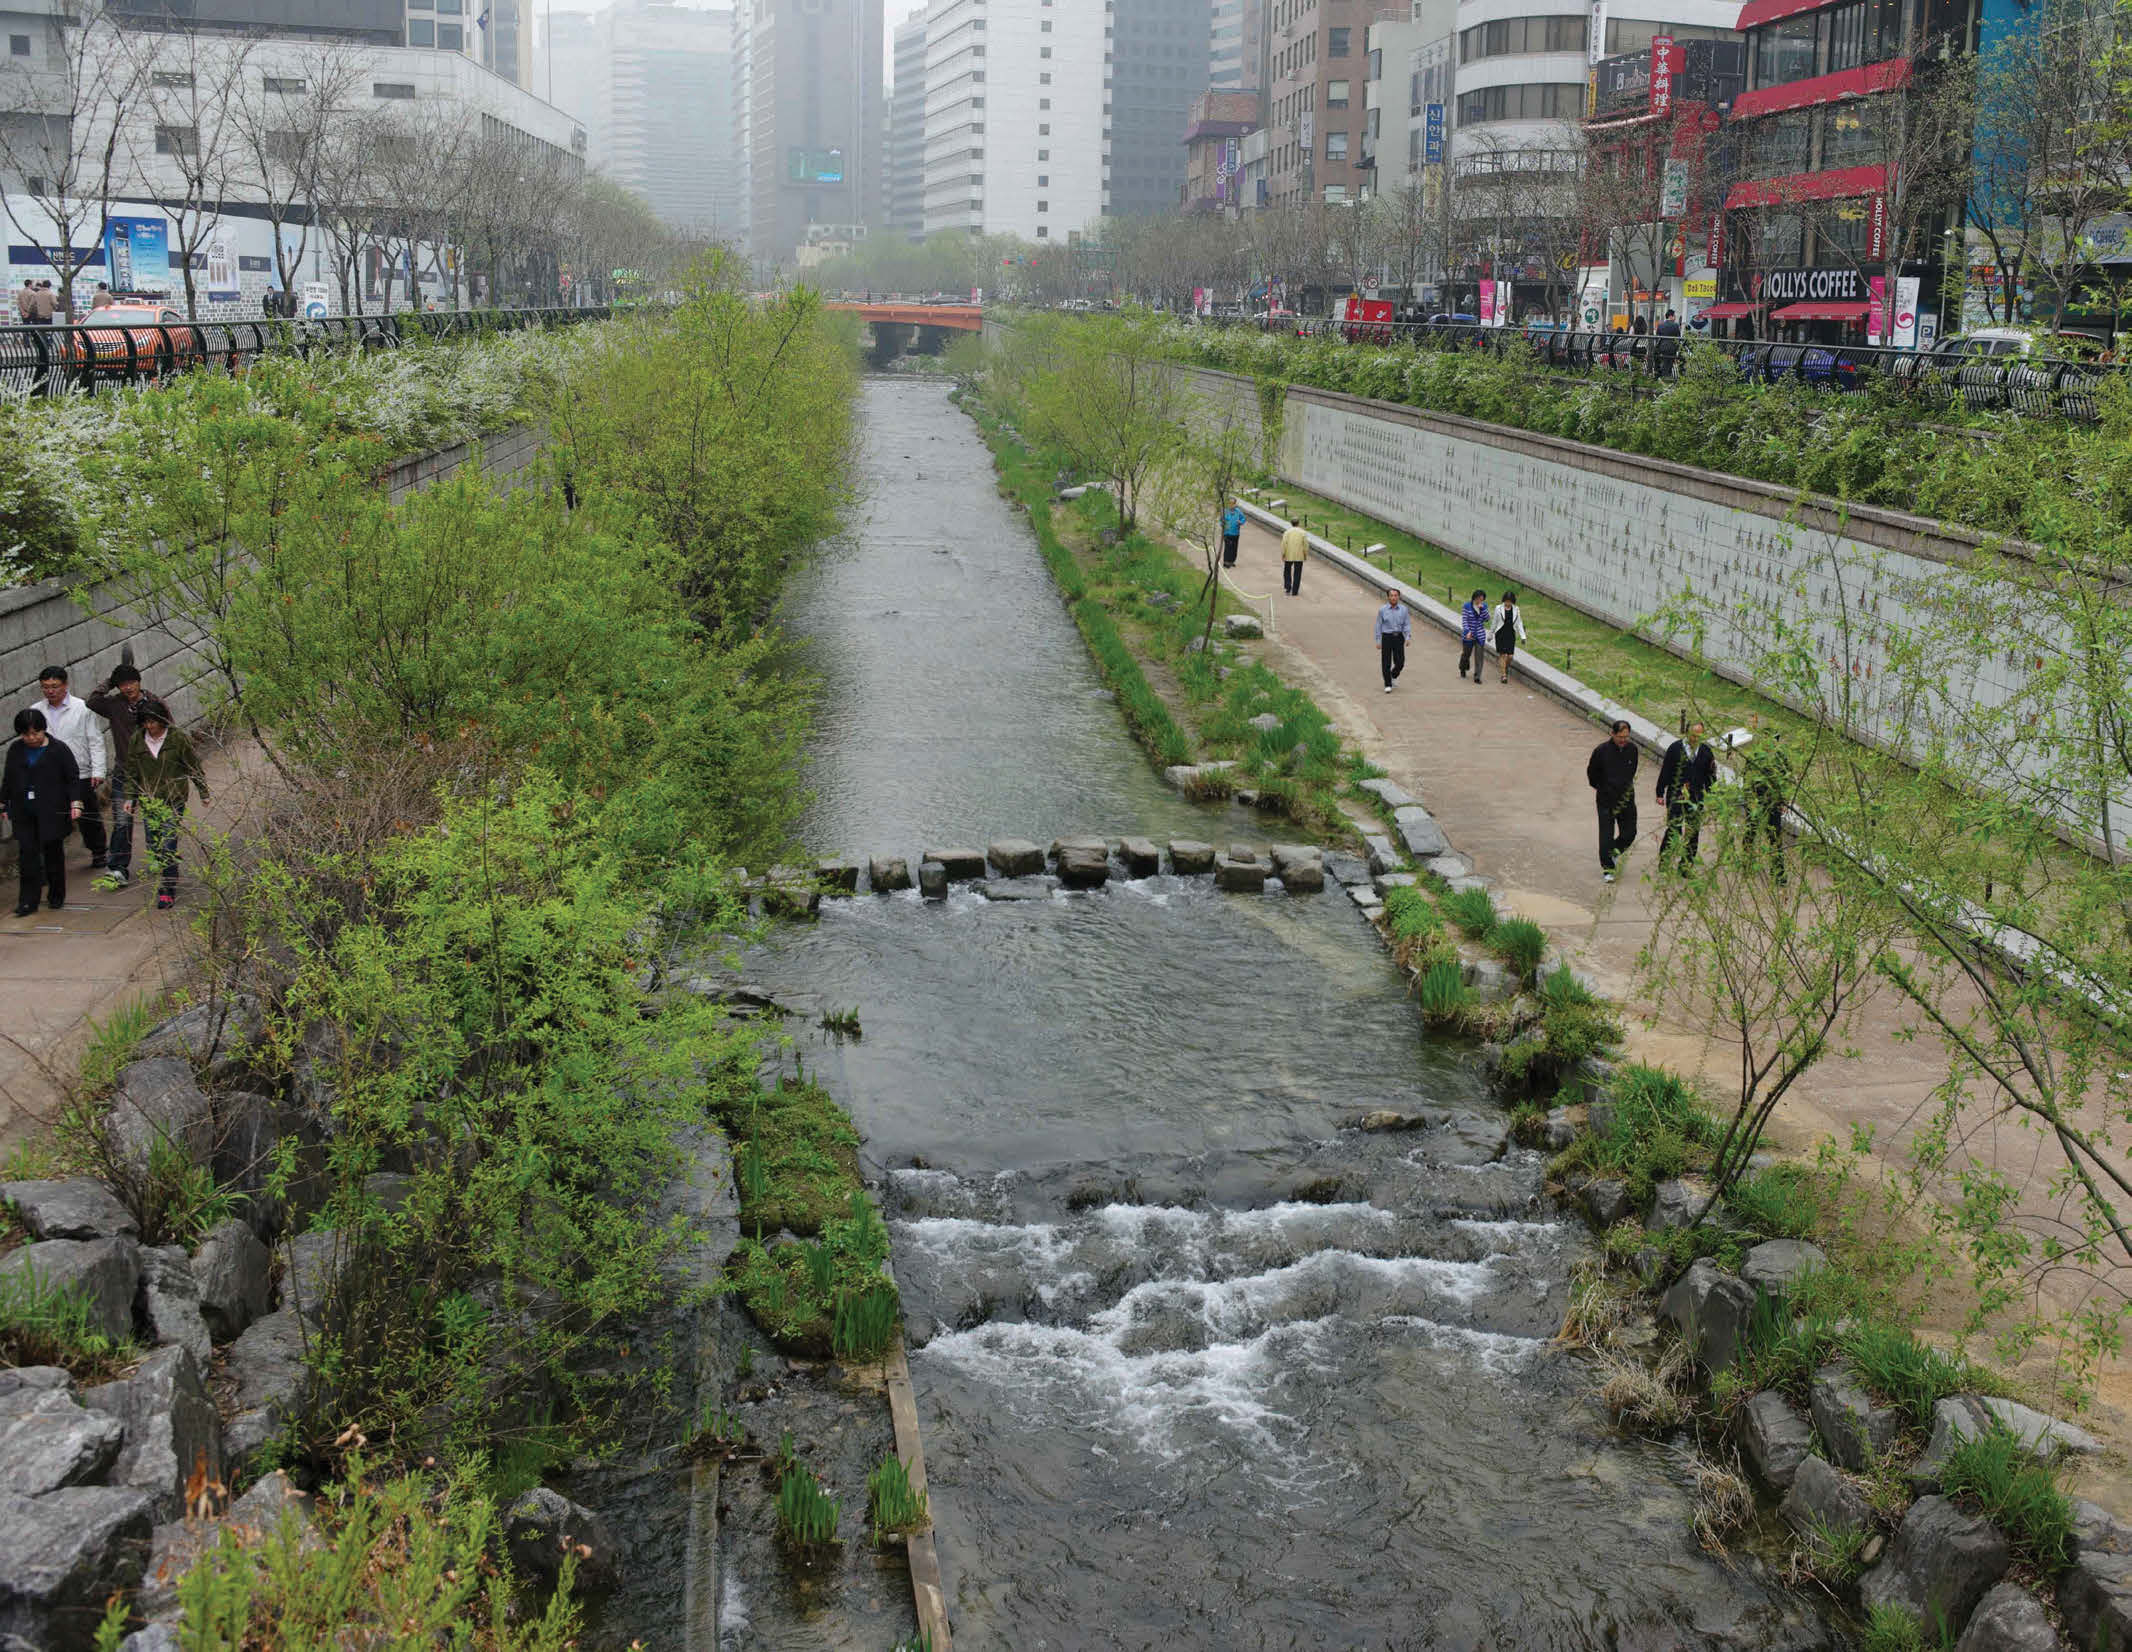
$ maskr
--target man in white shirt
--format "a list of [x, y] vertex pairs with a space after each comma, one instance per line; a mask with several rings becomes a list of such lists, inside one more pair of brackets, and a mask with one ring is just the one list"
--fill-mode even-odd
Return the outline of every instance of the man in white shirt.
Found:
[[67, 744], [75, 757], [82, 784], [80, 827], [83, 845], [90, 852], [92, 869], [106, 865], [107, 839], [97, 795], [106, 777], [106, 753], [103, 722], [82, 699], [70, 693], [68, 671], [55, 663], [41, 669], [39, 683], [41, 698], [32, 704], [45, 716], [48, 735]]

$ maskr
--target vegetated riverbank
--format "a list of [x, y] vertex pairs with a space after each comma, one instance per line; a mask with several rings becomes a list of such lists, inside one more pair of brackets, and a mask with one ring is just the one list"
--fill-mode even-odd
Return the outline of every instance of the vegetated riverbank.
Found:
[[[1858, 1157], [1829, 1149], [1815, 1165], [1762, 1165], [1698, 1222], [1721, 1129], [1691, 1088], [1655, 1067], [1607, 1068], [1619, 1020], [1566, 970], [1546, 968], [1544, 931], [1498, 914], [1484, 891], [1436, 874], [1434, 863], [1411, 885], [1380, 877], [1384, 924], [1432, 1023], [1492, 1040], [1484, 1053], [1517, 1112], [1520, 1136], [1556, 1153], [1549, 1171], [1558, 1195], [1581, 1206], [1604, 1236], [1605, 1263], [1580, 1285], [1564, 1334], [1593, 1352], [1597, 1390], [1624, 1427], [1696, 1440], [1702, 1463], [1698, 1533], [1708, 1545], [1774, 1544], [1792, 1577], [1857, 1609], [1870, 1647], [1899, 1649], [1960, 1628], [1988, 1591], [2011, 1579], [1982, 1609], [1981, 1637], [2059, 1617], [2080, 1646], [2101, 1645], [2113, 1631], [2124, 1529], [2059, 1489], [2062, 1456], [2092, 1444], [2069, 1428], [2006, 1405], [2001, 1378], [1917, 1340], [1918, 1287], [1933, 1258], [1929, 1245], [1892, 1245], [1883, 1193], [1860, 1174]], [[1651, 1336], [1654, 1298], [1677, 1335]], [[1484, 968], [1475, 945], [1487, 946], [1502, 964]], [[1031, 491], [1032, 511], [1050, 509], [1048, 495]], [[1381, 784], [1365, 790], [1390, 813]]]
[[284, 781], [255, 835], [186, 870], [198, 954], [191, 1005], [165, 1026], [133, 1013], [104, 1031], [55, 1142], [10, 1167], [0, 1248], [0, 1405], [32, 1409], [70, 1450], [44, 1456], [0, 1503], [0, 1627], [62, 1648], [111, 1641], [145, 1618], [142, 1646], [341, 1645], [348, 1633], [455, 1633], [482, 1647], [561, 1647], [579, 1632], [579, 1595], [613, 1588], [632, 1543], [553, 1488], [621, 1453], [679, 1473], [699, 1408], [688, 1318], [663, 1311], [716, 1226], [689, 1187], [706, 1125], [757, 1095], [758, 1034], [704, 994], [656, 989], [713, 936], [750, 930], [741, 866], [770, 864], [790, 842], [808, 701], [763, 622], [768, 600], [844, 509], [856, 378], [851, 347], [806, 295], [757, 307], [712, 266], [673, 315], [609, 324], [556, 369], [528, 408], [549, 424], [555, 485], [497, 497], [467, 477], [393, 505], [375, 492], [374, 439], [342, 427], [301, 361], [264, 361], [242, 381], [189, 377], [139, 405], [149, 426], [107, 459], [141, 508], [102, 525], [117, 576], [151, 579], [209, 636], [225, 709], [255, 729]]

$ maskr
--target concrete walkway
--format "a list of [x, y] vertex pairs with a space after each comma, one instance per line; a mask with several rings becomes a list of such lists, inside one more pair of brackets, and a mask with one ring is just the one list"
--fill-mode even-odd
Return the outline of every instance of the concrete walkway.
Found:
[[[1594, 804], [1583, 771], [1604, 729], [1518, 680], [1502, 685], [1494, 655], [1480, 683], [1459, 677], [1457, 639], [1417, 617], [1402, 679], [1385, 695], [1372, 631], [1380, 593], [1321, 559], [1307, 563], [1299, 596], [1282, 598], [1277, 536], [1253, 522], [1246, 530], [1232, 580], [1244, 593], [1274, 593], [1277, 636], [1251, 646], [1288, 679], [1311, 692], [1348, 739], [1426, 804], [1457, 849], [1493, 880], [1510, 907], [1546, 926], [1560, 947], [1630, 1011], [1629, 1054], [1707, 1079], [1720, 1097], [1737, 1091], [1738, 1047], [1644, 1004], [1636, 990], [1637, 958], [1652, 933], [1646, 879], [1652, 874], [1663, 814], [1653, 795], [1657, 764], [1646, 753], [1636, 782], [1641, 833], [1614, 886], [1600, 881]], [[1870, 1004], [1850, 1059], [1827, 1059], [1795, 1086], [1772, 1120], [1772, 1146], [1807, 1154], [1826, 1136], [1848, 1141], [1852, 1124], [1871, 1124], [1885, 1164], [1892, 1168], [1948, 1071], [1939, 1045], [1927, 1035], [1908, 1043], [1898, 1036], [1908, 1019], [1889, 993]], [[2001, 1127], [1987, 1147], [2009, 1178], [2041, 1196], [2055, 1165], [2036, 1132]], [[2132, 1368], [2119, 1361], [2103, 1378], [2101, 1404], [2115, 1414], [2106, 1431], [2132, 1440]], [[1533, 633], [1528, 645], [1549, 658], [1548, 638]], [[2117, 1285], [2132, 1290], [2132, 1270], [2118, 1270]], [[1673, 707], [1640, 707], [1662, 719]]]
[[186, 898], [198, 888], [186, 871], [199, 865], [202, 837], [223, 834], [243, 817], [261, 776], [271, 774], [257, 754], [217, 745], [211, 736], [197, 736], [207, 748], [204, 761], [212, 803], [203, 811], [195, 801], [187, 817], [177, 906], [166, 913], [155, 909], [156, 886], [138, 823], [134, 835], [134, 883], [124, 891], [97, 892], [79, 834], [67, 840], [68, 904], [59, 912], [42, 909], [27, 919], [12, 916], [17, 883], [12, 858], [0, 878], [0, 1047], [0, 1149], [10, 1149], [49, 1128], [94, 1027], [123, 1005], [162, 994], [182, 983], [190, 953], [189, 921], [199, 908]]

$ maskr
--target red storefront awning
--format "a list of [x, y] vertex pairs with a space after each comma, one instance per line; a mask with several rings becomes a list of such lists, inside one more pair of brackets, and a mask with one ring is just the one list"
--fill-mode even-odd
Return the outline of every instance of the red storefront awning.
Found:
[[1750, 303], [1734, 302], [1727, 302], [1713, 305], [1700, 312], [1702, 318], [1710, 321], [1735, 319], [1753, 313], [1756, 306]]
[[1883, 192], [1886, 184], [1886, 170], [1880, 166], [1858, 166], [1815, 173], [1751, 180], [1734, 184], [1726, 195], [1725, 209], [1786, 204], [1801, 201], [1849, 198]]
[[1740, 120], [1884, 92], [1905, 86], [1911, 77], [1909, 59], [1899, 58], [1745, 92], [1733, 100], [1731, 119]]
[[1872, 307], [1869, 302], [1808, 303], [1803, 301], [1772, 312], [1770, 319], [1774, 321], [1816, 321], [1863, 322]]
[[1742, 32], [1788, 17], [1821, 9], [1840, 2], [1838, 0], [1747, 0], [1734, 27]]

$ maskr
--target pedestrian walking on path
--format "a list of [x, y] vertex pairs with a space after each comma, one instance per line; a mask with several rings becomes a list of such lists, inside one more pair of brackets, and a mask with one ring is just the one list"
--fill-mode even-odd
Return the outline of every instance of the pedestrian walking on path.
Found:
[[1240, 537], [1246, 522], [1246, 515], [1240, 506], [1232, 503], [1225, 509], [1221, 521], [1222, 547], [1222, 565], [1226, 568], [1234, 568], [1237, 562]]
[[1507, 590], [1503, 593], [1496, 618], [1495, 643], [1501, 669], [1501, 682], [1507, 684], [1510, 679], [1510, 667], [1518, 644], [1525, 640], [1525, 632], [1515, 592]]
[[196, 789], [203, 806], [210, 800], [198, 754], [185, 732], [172, 726], [168, 710], [159, 701], [143, 699], [138, 712], [138, 728], [127, 755], [129, 790], [125, 810], [141, 815], [148, 842], [149, 857], [160, 879], [156, 907], [166, 909], [174, 905], [178, 872], [178, 836], [190, 789]]
[[1476, 588], [1461, 610], [1461, 635], [1462, 647], [1459, 665], [1460, 677], [1466, 677], [1470, 661], [1472, 680], [1478, 686], [1485, 678], [1485, 657], [1490, 617], [1484, 589]]
[[67, 901], [63, 842], [81, 813], [79, 768], [67, 743], [50, 735], [44, 713], [31, 707], [17, 712], [14, 719], [15, 738], [0, 768], [0, 799], [18, 847], [20, 888], [15, 915], [22, 918], [36, 913], [41, 893], [52, 910], [62, 909]]
[[138, 668], [123, 662], [86, 697], [89, 710], [109, 723], [113, 756], [109, 793], [113, 819], [104, 877], [97, 882], [98, 889], [108, 891], [125, 887], [130, 880], [134, 814], [124, 805], [132, 790], [127, 769], [127, 757], [137, 731], [138, 711], [146, 697]]
[[1308, 536], [1301, 524], [1293, 524], [1282, 534], [1281, 549], [1284, 594], [1299, 595], [1304, 561], [1308, 554]]
[[1682, 844], [1677, 865], [1683, 873], [1698, 859], [1699, 837], [1705, 798], [1716, 777], [1715, 754], [1705, 740], [1704, 724], [1697, 722], [1691, 725], [1686, 736], [1672, 743], [1663, 759], [1657, 785], [1657, 797], [1666, 805], [1667, 820], [1659, 851], [1660, 866], [1668, 865], [1677, 836]]
[[1404, 607], [1400, 590], [1393, 587], [1388, 590], [1386, 603], [1378, 610], [1375, 621], [1375, 635], [1379, 646], [1384, 692], [1391, 693], [1396, 679], [1403, 673], [1406, 644], [1411, 634], [1411, 612]]
[[1633, 786], [1641, 758], [1626, 720], [1615, 720], [1609, 738], [1595, 747], [1587, 763], [1587, 780], [1595, 794], [1598, 821], [1599, 857], [1603, 881], [1615, 882], [1617, 857], [1625, 855], [1636, 838], [1638, 820]]
[[1765, 841], [1776, 881], [1780, 884], [1787, 880], [1784, 816], [1793, 781], [1789, 760], [1781, 746], [1780, 732], [1771, 728], [1751, 746], [1744, 761], [1744, 776], [1749, 793], [1745, 837], [1747, 851], [1751, 857]]
[[107, 841], [96, 791], [106, 779], [106, 756], [103, 725], [86, 702], [70, 692], [68, 672], [64, 666], [52, 664], [42, 667], [39, 682], [41, 697], [32, 707], [44, 716], [48, 733], [72, 751], [80, 779], [78, 799], [82, 806], [78, 821], [83, 842], [90, 856], [90, 868], [99, 869], [106, 865]]

